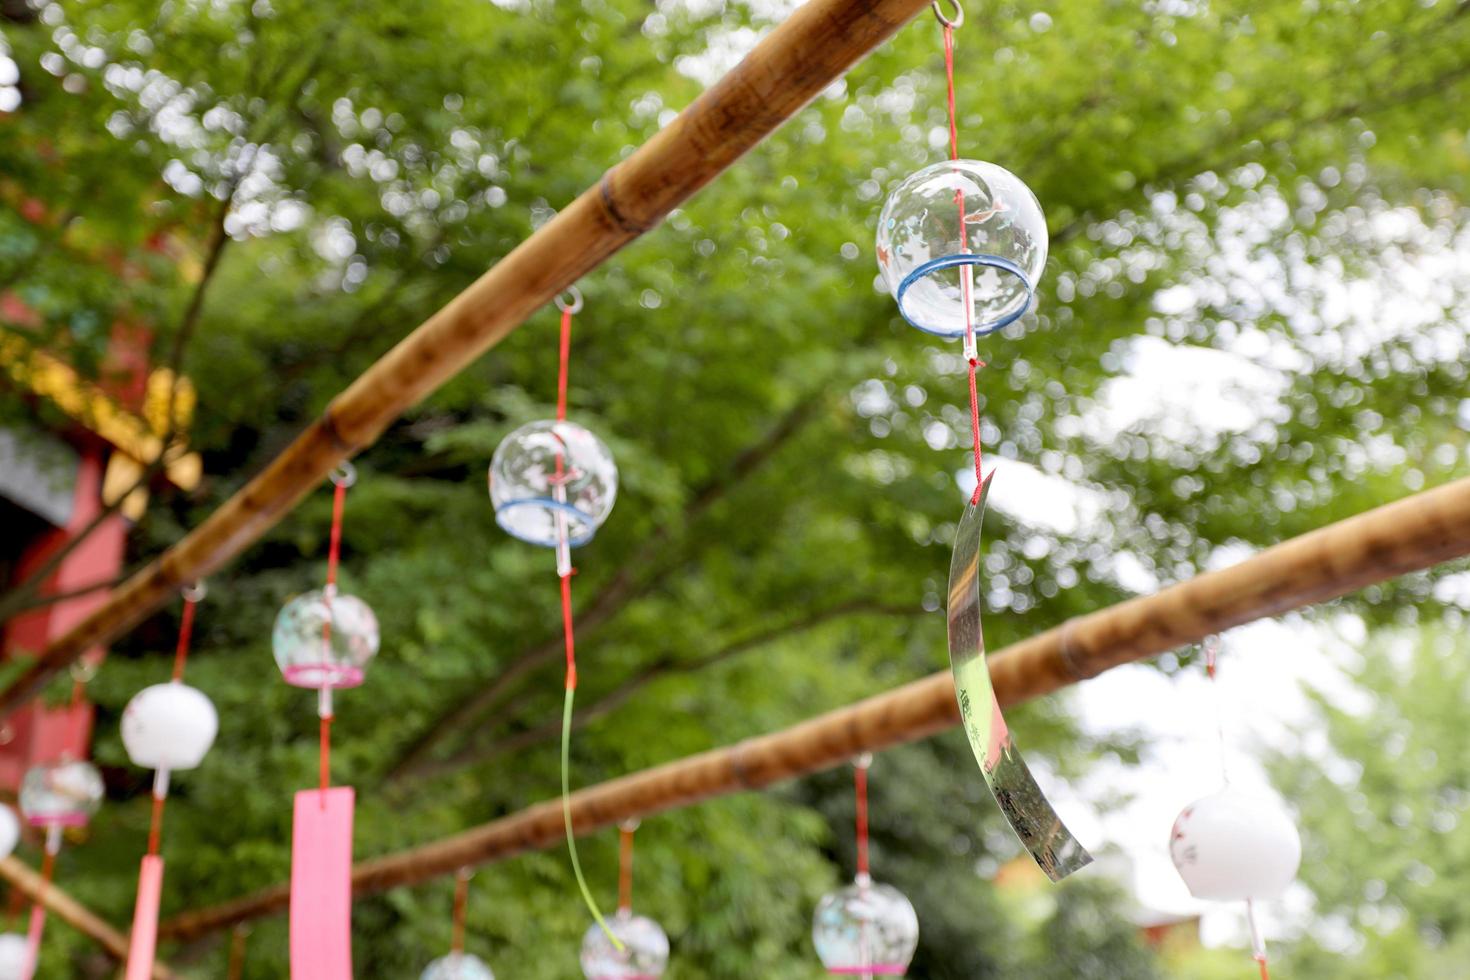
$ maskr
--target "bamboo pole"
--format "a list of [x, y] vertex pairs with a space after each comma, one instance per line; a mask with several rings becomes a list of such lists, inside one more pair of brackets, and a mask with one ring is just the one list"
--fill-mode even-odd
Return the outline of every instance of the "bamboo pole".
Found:
[[[1153, 656], [1239, 625], [1335, 598], [1369, 585], [1470, 553], [1470, 477], [1392, 503], [1279, 544], [1240, 563], [1069, 621], [1000, 651], [990, 659], [998, 699], [1006, 706], [1039, 697], [1123, 664]], [[635, 773], [578, 791], [570, 799], [576, 833], [584, 834], [628, 820], [835, 767], [858, 755], [929, 737], [959, 723], [951, 677], [947, 670], [779, 731]], [[354, 894], [360, 897], [558, 844], [564, 834], [560, 801], [550, 800], [460, 833], [416, 848], [359, 863], [353, 870]], [[163, 924], [160, 933], [184, 940], [286, 908], [290, 890], [283, 884], [222, 905], [183, 914]]]
[[180, 587], [215, 571], [268, 531], [336, 466], [374, 442], [393, 420], [471, 363], [557, 295], [643, 233], [746, 153], [928, 4], [928, 0], [810, 0], [774, 29], [745, 59], [664, 128], [385, 355], [331, 402], [326, 411], [260, 473], [190, 534], [120, 586], [106, 603], [49, 646], [34, 665], [0, 694], [0, 720], [10, 714], [86, 650], [117, 638], [168, 601]]
[[[0, 858], [0, 875], [29, 900], [41, 902], [52, 914], [99, 944], [107, 953], [120, 962], [126, 960], [129, 944], [129, 939], [54, 884], [45, 882], [41, 875], [14, 857]], [[152, 977], [156, 980], [177, 980], [177, 976], [163, 961], [155, 961]]]

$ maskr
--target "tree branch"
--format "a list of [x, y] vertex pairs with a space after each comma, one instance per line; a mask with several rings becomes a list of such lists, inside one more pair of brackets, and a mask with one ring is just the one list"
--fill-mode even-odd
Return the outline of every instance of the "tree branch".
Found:
[[168, 362], [171, 378], [165, 417], [166, 425], [157, 457], [145, 463], [139, 476], [129, 488], [104, 507], [78, 532], [67, 539], [25, 579], [0, 596], [0, 621], [5, 621], [36, 604], [45, 582], [76, 549], [121, 508], [132, 493], [146, 486], [163, 468], [175, 449], [177, 396], [182, 378], [182, 361], [200, 319], [206, 294], [230, 238], [224, 231], [224, 224], [231, 207], [235, 190], [239, 185], [238, 179], [213, 216], [203, 269], [182, 314], [171, 348]]
[[[857, 599], [837, 605], [741, 638], [697, 659], [682, 662], [668, 653], [638, 671], [622, 683], [577, 713], [572, 722], [573, 729], [578, 730], [620, 708], [651, 683], [667, 675], [697, 673], [769, 644], [813, 629], [838, 619], [854, 616], [911, 616], [926, 615], [920, 607], [906, 605], [887, 605], [867, 599]], [[552, 719], [536, 726], [483, 744], [469, 746], [440, 761], [426, 764], [405, 777], [401, 785], [405, 787], [485, 763], [495, 758], [554, 740], [561, 734], [560, 719]]]
[[[725, 472], [694, 493], [679, 520], [662, 523], [649, 535], [631, 558], [623, 563], [576, 618], [575, 629], [583, 635], [597, 628], [635, 600], [658, 586], [679, 563], [667, 562], [640, 580], [640, 576], [665, 554], [667, 542], [674, 527], [687, 527], [760, 468], [812, 418], [827, 389], [820, 385], [816, 392], [796, 403], [762, 438], [738, 454]], [[559, 633], [539, 642], [507, 665], [487, 686], [476, 692], [438, 720], [397, 759], [384, 778], [390, 784], [404, 780], [421, 767], [434, 747], [495, 707], [521, 678], [556, 658], [563, 647], [563, 639]]]

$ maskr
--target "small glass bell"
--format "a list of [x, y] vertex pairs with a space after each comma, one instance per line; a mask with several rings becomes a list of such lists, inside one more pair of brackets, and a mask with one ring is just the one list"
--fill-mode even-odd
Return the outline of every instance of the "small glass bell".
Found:
[[580, 958], [581, 967], [587, 980], [658, 980], [666, 969], [670, 951], [669, 940], [661, 927], [651, 919], [622, 908], [607, 920], [609, 928], [625, 946], [620, 952], [600, 926], [594, 923], [584, 935]]
[[861, 879], [856, 882], [824, 896], [814, 913], [813, 940], [819, 957], [829, 973], [865, 976], [904, 976], [917, 947], [919, 928], [916, 912], [906, 897], [894, 887]]
[[20, 808], [28, 824], [38, 827], [55, 828], [84, 826], [100, 806], [104, 793], [104, 784], [96, 767], [86, 761], [64, 761], [33, 766], [24, 776], [19, 794]]
[[1020, 318], [1027, 311], [1047, 258], [1048, 235], [1045, 217], [1035, 195], [1017, 176], [994, 164], [964, 159], [937, 163], [911, 174], [891, 192], [880, 214], [876, 239], [877, 260], [886, 286], [894, 296], [905, 319], [918, 329], [947, 338], [962, 337], [966, 332], [965, 290], [970, 288], [974, 334], [978, 336], [998, 330]]
[[[275, 621], [272, 638], [275, 659], [287, 683], [304, 688], [348, 688], [360, 685], [364, 679], [366, 666], [379, 649], [379, 627], [371, 608], [357, 597], [341, 593], [329, 595], [327, 590], [314, 590], [295, 597], [283, 607]], [[329, 640], [325, 636], [328, 620], [331, 624]]]
[[609, 515], [615, 501], [619, 475], [609, 448], [588, 430], [572, 422], [543, 420], [524, 425], [507, 436], [495, 449], [489, 473], [489, 491], [498, 524], [512, 536], [535, 545], [556, 548], [563, 525], [570, 547], [586, 544]]
[[451, 953], [430, 963], [421, 975], [420, 980], [494, 980], [494, 974], [487, 964], [474, 955], [465, 953]]

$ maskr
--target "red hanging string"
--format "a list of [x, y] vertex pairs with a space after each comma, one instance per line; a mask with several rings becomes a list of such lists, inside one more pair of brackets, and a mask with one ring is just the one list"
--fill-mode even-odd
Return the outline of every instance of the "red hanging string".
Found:
[[[965, 340], [976, 487], [971, 499], [972, 504], [978, 503], [983, 482], [981, 433], [976, 376], [978, 369], [986, 366], [975, 354], [971, 273], [970, 267], [964, 265], [961, 269], [965, 326]], [[946, 22], [943, 29], [951, 160], [959, 160], [956, 94], [954, 70], [954, 27]], [[961, 251], [967, 251], [967, 219], [963, 190], [957, 190], [955, 195], [961, 238]]]
[[577, 675], [570, 584], [570, 575], [560, 577], [562, 611], [565, 642], [566, 669], [565, 690], [574, 691], [577, 685]]
[[[323, 623], [323, 644], [325, 650], [330, 651], [332, 618], [331, 605], [336, 586], [337, 574], [340, 561], [341, 534], [346, 491], [350, 480], [345, 478], [339, 479], [333, 474], [334, 491], [332, 516], [329, 537], [329, 550], [324, 597], [328, 613]], [[328, 709], [321, 712], [319, 731], [319, 785], [322, 795], [322, 807], [326, 805], [325, 793], [330, 787], [330, 731], [333, 718], [332, 712]], [[321, 704], [326, 705], [330, 703], [327, 696], [323, 694]]]
[[954, 74], [954, 27], [946, 23], [943, 29], [945, 61], [948, 91], [948, 105], [950, 136], [951, 160], [959, 159]]
[[[570, 576], [573, 571], [569, 570], [560, 576], [561, 597], [566, 663], [566, 675], [565, 686], [567, 690], [575, 690], [577, 683], [577, 673], [575, 659], [574, 622], [571, 597]], [[569, 369], [571, 332], [573, 311], [571, 307], [562, 308], [559, 347], [558, 386], [556, 417], [558, 422], [565, 421], [567, 412], [567, 396]], [[565, 461], [562, 453], [558, 452], [555, 458], [555, 479], [559, 484], [564, 474]]]
[[857, 761], [854, 766], [854, 776], [856, 800], [856, 837], [857, 869], [858, 877], [868, 878], [870, 869], [869, 860], [868, 793], [867, 782], [869, 759], [865, 756]]
[[186, 662], [190, 649], [196, 609], [199, 599], [186, 593], [177, 642], [172, 675], [172, 681], [182, 681]]
[[1267, 960], [1264, 955], [1259, 955], [1255, 957], [1260, 969], [1260, 974], [1261, 980], [1270, 980]]
[[566, 417], [571, 328], [573, 313], [570, 307], [562, 310], [560, 334], [557, 413], [556, 417], [557, 421], [565, 421]]
[[[177, 641], [171, 679], [176, 683], [182, 682], [187, 660], [190, 650], [197, 606], [203, 597], [203, 586], [194, 586], [183, 591], [184, 604]], [[156, 776], [152, 795], [147, 851], [148, 856], [157, 856], [160, 850], [162, 825], [166, 796], [166, 782], [161, 782]]]
[[[576, 572], [570, 562], [568, 531], [564, 516], [557, 519], [558, 539], [556, 549], [566, 656], [566, 673], [561, 742], [562, 813], [569, 855], [578, 886], [586, 906], [615, 949], [622, 951], [625, 944], [607, 925], [588, 886], [578, 858], [570, 798], [570, 743], [577, 676], [575, 657], [574, 624], [570, 579]], [[557, 300], [562, 312], [559, 347], [557, 422], [565, 422], [566, 414], [572, 316], [581, 308], [581, 298], [574, 286], [570, 291], [575, 299], [569, 304]], [[558, 449], [555, 458], [555, 486], [560, 489], [565, 472], [564, 454]]]
[[[326, 583], [329, 589], [335, 588], [340, 557], [341, 531], [347, 481], [338, 481], [334, 479], [334, 493], [332, 518], [329, 541], [329, 547]], [[330, 630], [330, 619], [325, 627]]]
[[325, 793], [330, 787], [330, 728], [332, 721], [332, 716], [328, 715], [320, 718], [319, 739], [319, 787], [323, 795], [321, 804], [325, 807]]
[[249, 931], [245, 925], [241, 924], [236, 926], [233, 932], [229, 955], [228, 970], [227, 974], [228, 980], [238, 980], [242, 977], [246, 950], [246, 941]]
[[456, 954], [463, 953], [465, 945], [465, 926], [469, 883], [471, 875], [468, 869], [461, 869], [456, 876], [456, 885], [453, 908], [453, 928], [451, 944], [451, 951]]
[[619, 911], [623, 913], [631, 912], [632, 902], [633, 835], [636, 829], [636, 824], [625, 823], [620, 828]]

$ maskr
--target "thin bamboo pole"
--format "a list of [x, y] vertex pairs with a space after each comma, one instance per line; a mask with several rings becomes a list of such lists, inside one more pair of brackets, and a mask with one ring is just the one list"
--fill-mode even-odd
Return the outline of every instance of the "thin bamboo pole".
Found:
[[[1245, 623], [1341, 596], [1365, 586], [1470, 553], [1470, 482], [1467, 478], [1378, 508], [1277, 545], [1238, 564], [1078, 618], [1001, 650], [990, 659], [996, 694], [1004, 706], [1046, 695], [1116, 666], [1150, 657]], [[570, 800], [577, 834], [586, 834], [631, 819], [835, 767], [858, 755], [929, 737], [959, 723], [950, 673], [944, 671], [783, 730], [645, 770], [578, 791]], [[362, 896], [497, 861], [562, 841], [561, 803], [553, 799], [439, 841], [357, 864], [353, 872], [354, 894]], [[211, 908], [185, 913], [163, 924], [161, 933], [184, 940], [286, 908], [289, 890], [285, 884]]]
[[0, 694], [0, 720], [10, 714], [86, 650], [117, 638], [171, 598], [182, 585], [212, 573], [264, 534], [343, 461], [374, 442], [393, 420], [475, 360], [557, 295], [651, 227], [761, 141], [928, 4], [928, 0], [810, 0], [770, 33], [745, 59], [652, 138], [385, 355], [331, 402], [326, 411], [260, 473], [189, 535], [121, 585], [107, 602], [47, 648], [37, 663]]
[[[126, 960], [129, 942], [126, 937], [54, 884], [45, 882], [40, 874], [13, 857], [0, 858], [0, 877], [4, 877], [15, 889], [32, 901], [39, 901], [55, 916], [96, 942], [109, 954], [120, 962]], [[156, 961], [152, 975], [155, 980], [176, 980], [177, 976], [163, 961]]]

